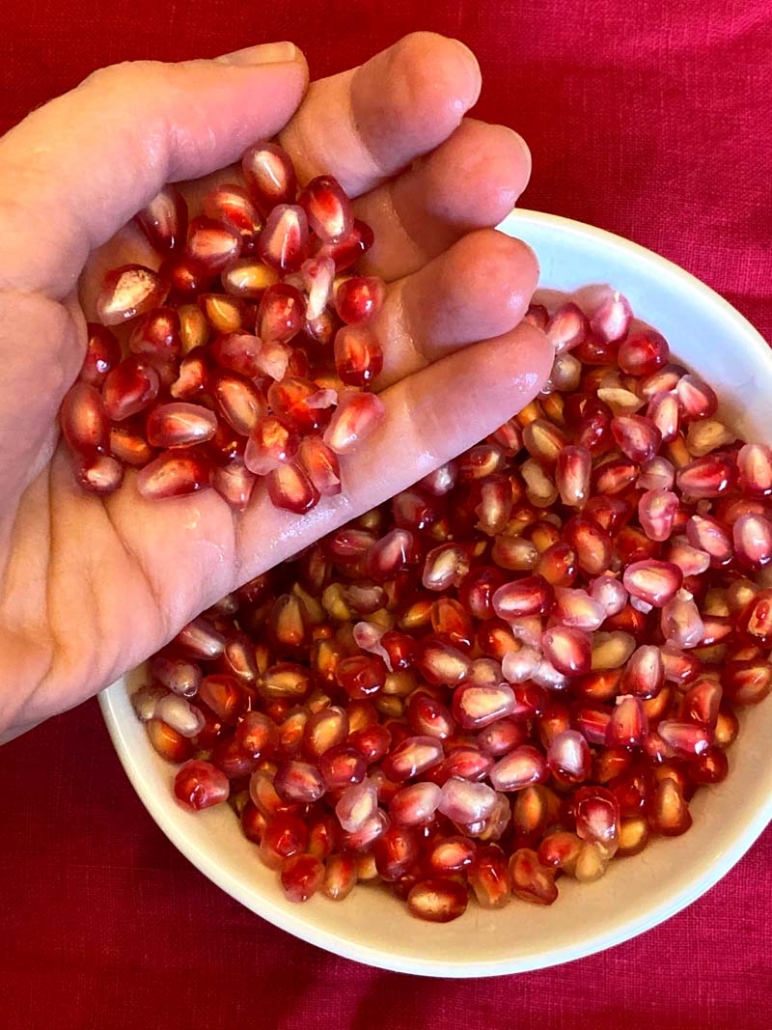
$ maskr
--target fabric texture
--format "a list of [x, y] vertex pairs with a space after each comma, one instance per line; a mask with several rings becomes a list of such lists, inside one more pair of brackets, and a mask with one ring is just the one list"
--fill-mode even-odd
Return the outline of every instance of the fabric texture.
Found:
[[[637, 939], [601, 954], [554, 969], [485, 981], [433, 981], [368, 969], [313, 948], [258, 919], [207, 881], [165, 839], [130, 789], [93, 701], [0, 749], [0, 1026], [3, 1030], [163, 1028], [350, 1028], [356, 1030], [588, 1027], [624, 1027], [634, 1030], [768, 1027], [772, 987], [772, 829], [767, 832], [722, 882], [681, 914]], [[5, 0], [0, 53], [0, 131], [5, 131], [35, 106], [76, 84], [96, 66], [134, 58], [178, 59], [224, 53], [255, 42], [289, 38], [306, 50], [314, 77], [349, 67], [413, 29], [431, 29], [462, 38], [479, 56], [486, 84], [475, 115], [516, 127], [532, 146], [535, 171], [521, 204], [587, 221], [630, 238], [675, 261], [710, 284], [772, 339], [772, 104], [772, 8], [767, 0], [703, 0], [698, 5], [661, 0], [459, 0], [444, 2], [305, 0], [259, 5], [232, 0], [115, 4], [95, 0]]]

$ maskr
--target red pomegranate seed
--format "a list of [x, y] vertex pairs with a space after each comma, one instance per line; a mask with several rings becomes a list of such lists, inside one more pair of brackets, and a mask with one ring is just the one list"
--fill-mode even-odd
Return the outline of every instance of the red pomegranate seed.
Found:
[[304, 326], [306, 318], [306, 306], [302, 295], [298, 289], [285, 283], [278, 283], [266, 289], [259, 304], [256, 323], [256, 334], [264, 343], [271, 342], [286, 343], [293, 339]]
[[106, 415], [113, 421], [120, 422], [148, 408], [157, 397], [160, 387], [160, 380], [158, 372], [154, 367], [136, 356], [129, 356], [113, 368], [106, 376], [102, 389], [102, 394]]
[[322, 888], [325, 876], [325, 867], [318, 858], [310, 854], [296, 854], [287, 858], [282, 862], [280, 870], [280, 882], [284, 893], [288, 900], [295, 902], [305, 902]]
[[719, 454], [697, 458], [676, 473], [676, 484], [683, 494], [693, 500], [717, 497], [731, 489], [734, 485], [737, 477], [737, 469], [734, 461], [726, 456]]
[[547, 763], [550, 770], [556, 778], [565, 783], [574, 784], [582, 782], [587, 778], [590, 772], [591, 756], [587, 742], [583, 734], [573, 729], [565, 729], [557, 734], [547, 749]]
[[498, 617], [510, 621], [518, 618], [542, 614], [548, 611], [553, 603], [554, 591], [550, 584], [539, 574], [506, 583], [495, 591], [492, 600], [494, 611]]
[[772, 494], [772, 450], [765, 444], [751, 443], [743, 445], [737, 453], [736, 458], [738, 473], [738, 484], [743, 492], [754, 497], [766, 497]]
[[109, 425], [108, 416], [101, 395], [95, 386], [85, 382], [77, 382], [66, 394], [60, 409], [60, 419], [63, 435], [72, 449], [81, 456], [92, 459], [98, 454], [104, 453], [109, 447]]
[[342, 281], [335, 292], [335, 308], [340, 318], [349, 325], [357, 325], [371, 321], [382, 307], [385, 295], [385, 283], [380, 278], [373, 276], [353, 276]]
[[216, 466], [212, 472], [212, 487], [229, 505], [234, 511], [243, 511], [248, 507], [257, 478], [246, 468], [242, 459], [237, 457], [224, 466]]
[[682, 411], [682, 416], [685, 421], [691, 421], [708, 418], [715, 414], [718, 404], [716, 395], [712, 388], [699, 378], [691, 373], [687, 373], [679, 378], [674, 386]]
[[319, 176], [310, 181], [298, 196], [298, 202], [306, 211], [310, 227], [324, 243], [334, 243], [350, 236], [353, 226], [353, 210], [349, 199], [333, 176]]
[[410, 890], [407, 896], [407, 906], [412, 915], [425, 921], [445, 923], [457, 918], [465, 912], [468, 902], [468, 894], [465, 886], [453, 880], [437, 878], [418, 881]]
[[555, 870], [541, 863], [536, 852], [527, 848], [520, 848], [512, 854], [509, 860], [508, 867], [512, 893], [522, 900], [541, 905], [550, 905], [558, 898], [558, 888], [554, 881]]
[[211, 465], [203, 455], [191, 450], [180, 449], [164, 451], [139, 472], [136, 482], [139, 493], [146, 498], [156, 500], [186, 495], [208, 487], [211, 481]]
[[328, 898], [332, 900], [342, 900], [349, 895], [356, 883], [358, 878], [356, 857], [350, 852], [340, 852], [330, 855], [325, 864], [325, 871], [321, 892]]
[[324, 442], [337, 454], [348, 454], [361, 444], [386, 418], [386, 410], [384, 404], [375, 394], [363, 393], [352, 390], [341, 391], [337, 408], [323, 436]]
[[662, 439], [660, 431], [650, 419], [637, 415], [619, 415], [611, 419], [611, 432], [621, 451], [632, 461], [640, 464], [653, 458], [659, 447]]
[[103, 496], [109, 495], [117, 490], [123, 481], [124, 471], [120, 463], [113, 457], [106, 455], [96, 455], [89, 458], [78, 458], [74, 464], [75, 477], [80, 486], [86, 491]]
[[613, 552], [611, 537], [593, 522], [581, 516], [574, 516], [565, 524], [562, 534], [564, 542], [570, 546], [576, 555], [580, 567], [588, 576], [599, 576], [607, 572], [610, 566]]
[[463, 729], [480, 729], [515, 711], [516, 703], [515, 695], [512, 689], [504, 683], [488, 686], [479, 686], [469, 683], [460, 685], [454, 692], [452, 703], [453, 715]]
[[255, 239], [262, 226], [262, 220], [259, 212], [245, 189], [237, 184], [229, 183], [221, 183], [206, 194], [202, 201], [203, 212], [208, 218], [219, 221], [238, 231], [242, 241], [242, 250], [251, 251], [254, 247]]
[[511, 751], [496, 763], [490, 773], [490, 782], [496, 790], [509, 792], [522, 789], [531, 785], [545, 782], [549, 775], [549, 770], [543, 754], [533, 746], [525, 744]]
[[769, 564], [772, 559], [772, 525], [764, 516], [753, 513], [749, 513], [740, 516], [733, 526], [733, 540], [735, 553], [740, 564], [752, 570], [759, 570]]
[[663, 606], [661, 618], [661, 630], [665, 640], [673, 644], [677, 647], [694, 647], [699, 645], [705, 634], [705, 629], [696, 604], [689, 593], [682, 590], [677, 593], [675, 597]]
[[511, 888], [507, 859], [502, 849], [496, 843], [477, 848], [473, 859], [467, 870], [468, 882], [474, 893], [478, 904], [485, 909], [499, 908], [506, 904]]
[[628, 695], [618, 697], [607, 728], [605, 742], [607, 747], [636, 747], [641, 745], [648, 731], [648, 723], [640, 697]]
[[174, 783], [174, 795], [186, 807], [196, 811], [216, 805], [228, 799], [230, 791], [230, 785], [226, 776], [209, 762], [198, 760], [186, 762], [177, 773]]
[[468, 825], [480, 822], [490, 816], [496, 803], [496, 792], [488, 785], [458, 777], [449, 777], [442, 786], [438, 810], [458, 825]]
[[655, 607], [662, 608], [674, 599], [683, 582], [683, 574], [680, 568], [673, 563], [650, 559], [633, 563], [626, 568], [623, 577], [623, 584], [631, 596]]
[[107, 328], [97, 323], [87, 323], [87, 345], [86, 352], [79, 376], [80, 381], [93, 386], [101, 386], [108, 372], [121, 361], [121, 348], [115, 335]]
[[169, 253], [182, 247], [186, 237], [188, 217], [186, 200], [175, 186], [167, 185], [134, 217], [153, 247], [160, 254]]
[[647, 809], [647, 817], [652, 831], [667, 836], [677, 836], [687, 831], [692, 826], [692, 818], [688, 805], [677, 782], [673, 779], [668, 777], [658, 783], [653, 796]]
[[365, 325], [345, 325], [336, 333], [334, 344], [334, 355], [336, 371], [346, 385], [363, 387], [371, 383], [381, 372], [383, 365], [383, 353], [377, 338], [371, 329]]
[[295, 197], [297, 181], [293, 165], [288, 155], [279, 145], [267, 142], [259, 142], [247, 148], [242, 159], [242, 168], [248, 192], [262, 214], [266, 214], [276, 205], [291, 202]]
[[213, 438], [217, 425], [217, 419], [213, 412], [201, 406], [184, 402], [173, 402], [154, 408], [149, 415], [146, 424], [147, 439], [152, 446], [162, 448], [184, 447], [196, 443], [201, 443]]
[[[772, 690], [772, 667], [767, 661], [759, 660], [729, 661], [724, 667], [721, 674], [721, 683], [726, 697], [735, 704], [750, 705], [760, 703]], [[716, 735], [719, 736], [719, 726], [717, 722]]]
[[262, 862], [271, 869], [280, 869], [287, 858], [304, 853], [308, 840], [308, 829], [301, 819], [289, 813], [283, 812], [268, 817], [268, 821], [259, 846], [258, 854]]
[[560, 493], [562, 502], [568, 506], [581, 508], [589, 497], [591, 468], [592, 459], [590, 451], [585, 447], [568, 445], [562, 448], [558, 456], [556, 474], [556, 484]]
[[411, 736], [406, 739], [387, 755], [381, 766], [385, 775], [396, 784], [417, 776], [436, 765], [443, 759], [442, 743], [435, 738], [424, 736]]
[[300, 444], [300, 436], [289, 423], [275, 416], [267, 415], [258, 419], [251, 431], [243, 458], [248, 469], [257, 475], [266, 475], [284, 463], [293, 460], [297, 455]]
[[[572, 350], [584, 341], [587, 335], [589, 326], [586, 317], [578, 306], [572, 302], [567, 302], [557, 309], [545, 324], [537, 326], [543, 329], [555, 348], [557, 354]], [[541, 317], [536, 320], [542, 322]]]
[[308, 257], [309, 238], [307, 217], [303, 208], [293, 204], [279, 204], [271, 210], [258, 241], [257, 252], [263, 262], [281, 274], [297, 272]]
[[563, 675], [576, 676], [589, 672], [592, 658], [591, 647], [591, 639], [588, 633], [583, 630], [563, 625], [549, 628], [543, 634], [542, 645], [545, 658]]
[[282, 508], [297, 515], [303, 515], [319, 503], [320, 494], [305, 470], [295, 463], [281, 465], [268, 475], [268, 490], [271, 501], [275, 508]]
[[629, 337], [620, 344], [618, 354], [618, 362], [620, 367], [626, 374], [643, 377], [648, 376], [667, 365], [669, 358], [669, 347], [667, 341], [658, 333], [652, 330], [646, 330]]

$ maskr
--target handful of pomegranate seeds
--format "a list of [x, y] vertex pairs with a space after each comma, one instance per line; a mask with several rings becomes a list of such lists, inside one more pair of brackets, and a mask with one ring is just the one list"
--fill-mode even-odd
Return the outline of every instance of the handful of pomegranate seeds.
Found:
[[418, 918], [444, 923], [464, 913], [471, 893], [486, 909], [502, 906], [513, 896], [542, 906], [556, 901], [561, 875], [589, 884], [603, 876], [612, 859], [641, 852], [652, 837], [681, 835], [691, 827], [690, 799], [701, 786], [722, 781], [729, 771], [726, 750], [740, 731], [735, 707], [759, 703], [772, 689], [772, 593], [752, 578], [772, 561], [772, 451], [766, 445], [742, 443], [718, 417], [714, 390], [671, 359], [667, 342], [652, 330], [635, 330], [627, 300], [611, 293], [589, 318], [572, 302], [551, 312], [534, 305], [526, 316], [554, 341], [556, 353], [551, 379], [537, 400], [458, 459], [226, 598], [188, 625], [148, 666], [149, 680], [132, 699], [158, 754], [182, 765], [174, 781], [175, 795], [188, 808], [201, 809], [228, 800], [266, 865], [277, 870], [285, 896], [301, 902], [316, 893], [342, 900], [357, 882], [388, 884]]
[[374, 242], [370, 227], [354, 218], [351, 202], [332, 176], [319, 176], [299, 191], [289, 156], [275, 143], [259, 143], [247, 149], [242, 162], [246, 186], [222, 183], [203, 198], [203, 213], [189, 221], [186, 201], [174, 186], [167, 187], [135, 218], [158, 255], [158, 269], [129, 264], [107, 273], [96, 304], [101, 324], [90, 324], [87, 351], [80, 377], [63, 401], [60, 417], [63, 434], [73, 454], [76, 478], [87, 491], [106, 496], [120, 487], [126, 467], [138, 469], [137, 488], [146, 498], [169, 498], [212, 487], [238, 512], [247, 508], [257, 478], [265, 478], [273, 504], [300, 514], [341, 489], [339, 455], [354, 449], [384, 418], [384, 404], [368, 389], [381, 370], [384, 356], [369, 323], [382, 305], [386, 286], [379, 278], [352, 273], [353, 264]]

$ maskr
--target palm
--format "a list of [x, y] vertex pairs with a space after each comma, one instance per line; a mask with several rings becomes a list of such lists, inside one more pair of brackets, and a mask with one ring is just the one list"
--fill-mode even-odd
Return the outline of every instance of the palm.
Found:
[[[402, 488], [494, 428], [533, 393], [546, 370], [547, 354], [525, 329], [515, 330], [534, 285], [534, 264], [523, 247], [479, 227], [495, 224], [508, 210], [527, 178], [526, 159], [517, 140], [508, 131], [468, 121], [458, 126], [458, 109], [473, 100], [474, 85], [453, 83], [462, 70], [452, 44], [420, 36], [392, 60], [393, 87], [384, 91], [382, 67], [315, 83], [281, 137], [304, 179], [323, 170], [338, 175], [377, 234], [370, 267], [391, 285], [377, 328], [387, 357], [379, 386], [390, 416], [362, 453], [343, 460], [345, 495], [326, 501], [302, 519], [274, 509], [259, 492], [248, 511], [237, 517], [213, 491], [164, 502], [148, 502], [138, 495], [130, 478], [119, 492], [104, 500], [82, 494], [73, 481], [69, 459], [57, 439], [53, 416], [63, 391], [78, 372], [86, 318], [104, 267], [143, 257], [139, 235], [127, 229], [93, 254], [79, 285], [83, 311], [70, 296], [58, 305], [38, 297], [13, 334], [17, 353], [34, 355], [55, 340], [62, 361], [39, 369], [37, 393], [49, 399], [25, 437], [9, 479], [12, 503], [5, 515], [5, 576], [0, 589], [0, 627], [7, 630], [7, 643], [0, 652], [0, 724], [15, 733], [94, 692], [157, 649], [189, 619], [226, 592]], [[331, 111], [347, 112], [356, 107], [356, 130], [342, 113], [334, 139], [321, 130]], [[458, 184], [474, 180], [474, 195], [463, 197]], [[413, 83], [406, 94], [399, 71]], [[192, 204], [201, 185], [188, 187]]]

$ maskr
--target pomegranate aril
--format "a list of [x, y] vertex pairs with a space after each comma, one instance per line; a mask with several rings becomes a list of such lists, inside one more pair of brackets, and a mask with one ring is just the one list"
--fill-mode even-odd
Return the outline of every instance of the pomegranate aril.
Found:
[[495, 591], [492, 598], [493, 609], [498, 617], [510, 621], [518, 618], [543, 614], [549, 610], [553, 602], [554, 594], [552, 586], [539, 574], [506, 583]]
[[740, 516], [733, 526], [733, 540], [735, 553], [739, 563], [746, 568], [756, 571], [768, 565], [772, 558], [772, 523], [762, 515], [749, 513]]
[[230, 787], [227, 777], [211, 763], [195, 759], [184, 764], [176, 775], [174, 783], [174, 795], [186, 807], [196, 811], [216, 805], [228, 799]]
[[243, 511], [248, 507], [256, 481], [255, 475], [248, 470], [240, 457], [236, 457], [225, 465], [215, 467], [212, 472], [211, 484], [214, 489], [229, 505], [234, 511]]
[[345, 325], [335, 334], [334, 349], [335, 368], [342, 381], [349, 386], [363, 387], [371, 383], [381, 372], [383, 365], [383, 353], [379, 342], [373, 331], [367, 325]]
[[612, 291], [597, 305], [590, 318], [590, 329], [597, 337], [606, 342], [615, 342], [625, 340], [632, 317], [632, 309], [628, 300], [617, 291]]
[[325, 867], [318, 858], [310, 854], [296, 854], [287, 858], [282, 862], [280, 870], [280, 881], [285, 897], [289, 900], [295, 902], [305, 902], [322, 888], [325, 876]]
[[258, 241], [257, 252], [263, 262], [281, 274], [299, 271], [303, 263], [308, 258], [309, 238], [307, 217], [303, 208], [293, 204], [279, 204], [270, 211]]
[[468, 902], [468, 894], [465, 886], [453, 880], [438, 878], [418, 881], [410, 890], [406, 900], [408, 909], [411, 914], [426, 921], [444, 923], [457, 918], [465, 912]]
[[669, 347], [667, 341], [658, 333], [652, 330], [645, 330], [623, 340], [619, 347], [618, 356], [618, 362], [620, 367], [625, 373], [639, 377], [649, 376], [666, 366], [669, 360]]
[[283, 463], [293, 460], [298, 452], [300, 444], [300, 436], [287, 422], [275, 416], [267, 415], [259, 418], [252, 429], [247, 442], [244, 458], [247, 468], [255, 474], [263, 476], [277, 468]]
[[298, 817], [287, 812], [279, 812], [269, 816], [258, 850], [258, 854], [262, 862], [271, 869], [280, 869], [287, 858], [304, 853], [308, 840], [308, 830], [304, 822]]
[[442, 761], [443, 757], [442, 743], [435, 738], [426, 736], [412, 736], [407, 738], [390, 752], [383, 761], [381, 767], [385, 775], [393, 782], [400, 783], [418, 776]]
[[119, 342], [113, 333], [107, 328], [97, 323], [87, 323], [87, 348], [79, 376], [80, 380], [93, 386], [101, 386], [108, 372], [121, 361], [121, 350]]
[[380, 310], [383, 304], [385, 295], [385, 284], [382, 279], [374, 276], [351, 276], [340, 283], [335, 291], [334, 298], [335, 308], [340, 318], [348, 325], [357, 325], [371, 321]]
[[164, 451], [141, 470], [136, 479], [137, 489], [143, 497], [156, 500], [186, 495], [208, 487], [211, 481], [212, 465], [205, 456], [194, 451], [182, 449]]
[[60, 421], [63, 434], [67, 442], [76, 453], [87, 458], [92, 458], [107, 451], [109, 443], [109, 426], [108, 415], [100, 392], [95, 386], [85, 382], [77, 382], [65, 395], [60, 411]]
[[386, 409], [382, 401], [375, 394], [363, 393], [352, 390], [347, 390], [340, 393], [338, 405], [332, 418], [323, 435], [324, 442], [337, 454], [347, 454], [355, 449], [382, 423], [386, 416]]
[[651, 831], [667, 836], [677, 836], [687, 831], [692, 826], [692, 819], [688, 803], [684, 798], [678, 783], [673, 779], [668, 777], [661, 780], [658, 784], [647, 808], [647, 817]]
[[164, 448], [184, 447], [211, 439], [217, 427], [217, 420], [215, 414], [202, 406], [184, 402], [173, 402], [153, 408], [147, 419], [146, 428], [148, 443], [155, 447]]
[[254, 241], [262, 226], [262, 219], [255, 205], [244, 188], [234, 183], [221, 183], [210, 190], [202, 199], [203, 212], [207, 217], [224, 223], [238, 232], [242, 238], [242, 248], [253, 249]]
[[558, 456], [556, 474], [556, 483], [563, 503], [569, 506], [581, 508], [589, 497], [590, 487], [591, 464], [592, 460], [590, 452], [586, 447], [576, 446], [564, 446]]
[[288, 154], [277, 144], [261, 141], [249, 147], [242, 156], [242, 169], [248, 193], [260, 210], [261, 214], [266, 215], [274, 206], [290, 202], [295, 198], [297, 182], [294, 168]]
[[543, 754], [533, 746], [526, 744], [511, 751], [496, 763], [490, 773], [490, 782], [496, 790], [509, 792], [519, 790], [531, 785], [545, 782], [549, 775], [549, 770]]
[[335, 178], [326, 175], [313, 178], [298, 195], [298, 202], [306, 212], [310, 227], [324, 243], [335, 243], [351, 235], [354, 220], [351, 202]]
[[540, 325], [558, 354], [574, 349], [585, 340], [589, 328], [586, 316], [574, 302], [567, 302], [555, 311], [549, 318], [545, 325]]
[[696, 459], [676, 472], [676, 484], [683, 495], [693, 500], [718, 497], [733, 487], [737, 477], [737, 469], [734, 460], [722, 454], [712, 454]]
[[551, 904], [557, 899], [558, 889], [555, 883], [555, 872], [553, 868], [543, 865], [540, 861], [537, 853], [530, 848], [521, 848], [514, 852], [509, 860], [508, 871], [511, 884], [511, 892], [520, 899], [534, 904], [547, 905]]
[[675, 598], [683, 583], [683, 573], [679, 566], [672, 563], [651, 559], [632, 563], [626, 568], [623, 577], [623, 584], [630, 595], [654, 607], [662, 608]]
[[113, 368], [106, 377], [102, 387], [102, 397], [106, 414], [112, 421], [120, 422], [148, 408], [157, 397], [160, 387], [160, 379], [158, 371], [146, 361], [132, 355], [126, 358]]
[[605, 743], [607, 747], [636, 747], [641, 745], [648, 731], [648, 722], [640, 698], [632, 695], [618, 697], [606, 733]]
[[660, 445], [662, 438], [660, 431], [650, 419], [637, 415], [615, 416], [611, 421], [611, 432], [620, 449], [630, 460], [639, 464], [650, 460], [656, 453]]
[[571, 784], [581, 783], [589, 776], [591, 764], [591, 755], [585, 736], [581, 733], [572, 729], [566, 729], [556, 735], [547, 749], [546, 761], [551, 772], [560, 782]]
[[718, 404], [716, 395], [712, 388], [697, 376], [690, 373], [681, 376], [676, 382], [674, 387], [682, 410], [682, 414], [685, 421], [690, 421], [707, 418], [715, 414]]

